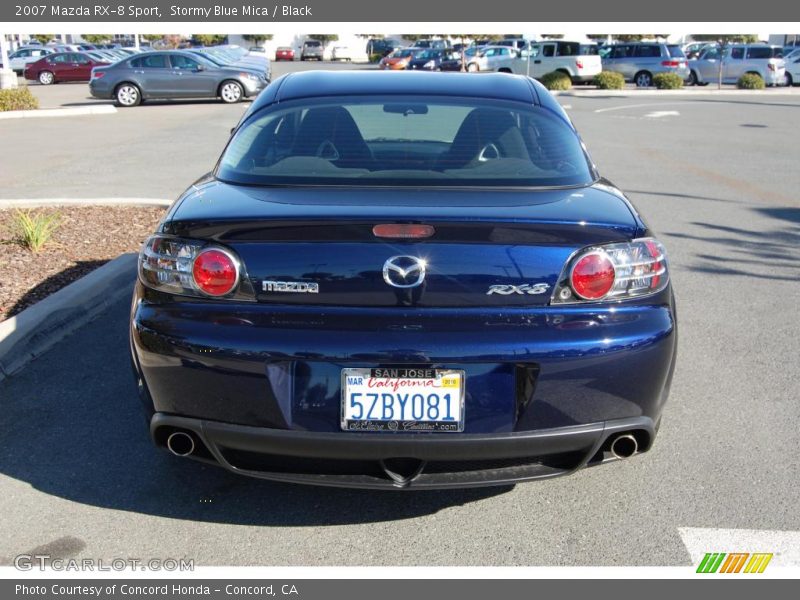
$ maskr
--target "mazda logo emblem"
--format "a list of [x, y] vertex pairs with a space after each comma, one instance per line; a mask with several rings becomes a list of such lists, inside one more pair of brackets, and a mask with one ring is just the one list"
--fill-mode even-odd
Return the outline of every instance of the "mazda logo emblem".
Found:
[[383, 277], [385, 282], [389, 285], [396, 288], [411, 288], [416, 287], [422, 284], [425, 278], [426, 272], [426, 261], [417, 257], [409, 256], [393, 256], [384, 263], [383, 270]]

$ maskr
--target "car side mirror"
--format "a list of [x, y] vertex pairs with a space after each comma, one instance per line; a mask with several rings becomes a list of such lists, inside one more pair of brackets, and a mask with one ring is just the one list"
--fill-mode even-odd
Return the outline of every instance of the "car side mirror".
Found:
[[201, 64], [198, 64], [196, 67], [196, 71], [203, 71], [205, 70], [205, 66]]

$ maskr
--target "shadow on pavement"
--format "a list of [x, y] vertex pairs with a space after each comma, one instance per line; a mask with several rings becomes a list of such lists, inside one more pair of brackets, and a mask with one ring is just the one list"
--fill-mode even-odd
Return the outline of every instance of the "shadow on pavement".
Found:
[[446, 508], [484, 499], [507, 492], [512, 487], [465, 490], [399, 493], [333, 489], [282, 484], [232, 475], [224, 469], [174, 457], [151, 444], [135, 389], [129, 361], [127, 332], [128, 300], [119, 303], [13, 377], [0, 383], [1, 418], [0, 423], [0, 474], [22, 481], [45, 493], [88, 505], [166, 517], [219, 523], [276, 526], [318, 526], [402, 520], [436, 512]]
[[9, 310], [6, 317], [14, 316], [26, 308], [52, 294], [108, 262], [103, 260], [89, 260], [87, 261], [79, 261], [72, 265], [46, 278], [23, 294], [13, 305]]
[[757, 207], [750, 209], [759, 214], [782, 222], [780, 226], [766, 229], [747, 229], [706, 222], [692, 222], [693, 226], [702, 227], [703, 233], [699, 235], [677, 232], [666, 233], [671, 238], [696, 240], [706, 243], [709, 252], [695, 255], [699, 261], [687, 266], [690, 270], [715, 275], [742, 276], [775, 281], [796, 282], [800, 276], [800, 208], [784, 207]]

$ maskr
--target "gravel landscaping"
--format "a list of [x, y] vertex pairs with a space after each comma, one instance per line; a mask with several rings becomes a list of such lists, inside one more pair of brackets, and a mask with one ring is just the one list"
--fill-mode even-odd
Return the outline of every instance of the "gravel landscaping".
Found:
[[31, 214], [57, 215], [57, 228], [50, 239], [37, 254], [23, 246], [16, 237], [14, 230], [14, 210], [0, 210], [0, 322], [14, 315], [123, 253], [137, 252], [145, 238], [151, 233], [165, 211], [163, 207], [130, 207], [95, 206], [91, 207], [61, 207], [32, 209]]

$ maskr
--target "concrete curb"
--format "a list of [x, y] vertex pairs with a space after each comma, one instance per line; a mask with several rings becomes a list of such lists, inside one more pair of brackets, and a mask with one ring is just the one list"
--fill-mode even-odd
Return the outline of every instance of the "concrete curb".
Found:
[[46, 109], [11, 111], [0, 112], [0, 120], [13, 119], [36, 118], [61, 117], [93, 115], [114, 114], [118, 110], [113, 106], [106, 103], [82, 107]]
[[54, 206], [154, 206], [169, 207], [174, 201], [170, 200], [147, 198], [109, 198], [87, 199], [61, 198], [46, 198], [42, 199], [0, 199], [0, 209], [21, 208], [30, 208]]
[[22, 369], [28, 362], [44, 353], [68, 335], [83, 326], [112, 304], [130, 293], [131, 285], [136, 276], [137, 254], [126, 253], [109, 262], [16, 315], [0, 323], [0, 381]]
[[[28, 362], [47, 351], [67, 336], [92, 320], [112, 304], [130, 293], [131, 285], [136, 280], [137, 253], [126, 253], [114, 259], [16, 315], [0, 323], [0, 381], [22, 369]], [[108, 206], [112, 205], [169, 207], [173, 202], [169, 200], [145, 198], [83, 199], [51, 198], [47, 199], [0, 199], [0, 209], [51, 206]]]

